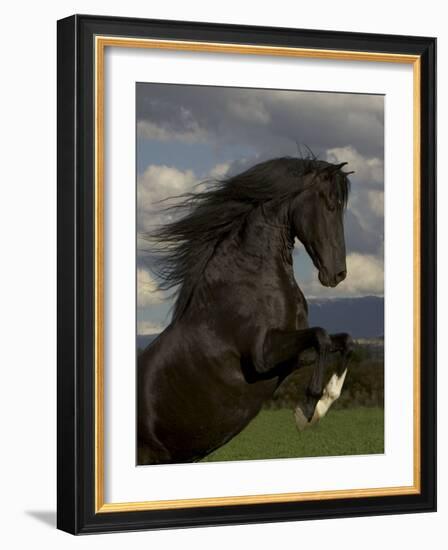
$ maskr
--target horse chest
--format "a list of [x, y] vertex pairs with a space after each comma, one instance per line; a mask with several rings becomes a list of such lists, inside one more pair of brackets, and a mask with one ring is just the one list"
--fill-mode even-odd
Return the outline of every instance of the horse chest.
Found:
[[287, 329], [292, 329], [299, 328], [307, 325], [307, 308], [305, 300], [297, 285], [289, 285], [280, 292], [278, 290], [266, 289], [264, 293], [260, 293], [259, 306], [259, 313], [264, 317], [266, 324]]

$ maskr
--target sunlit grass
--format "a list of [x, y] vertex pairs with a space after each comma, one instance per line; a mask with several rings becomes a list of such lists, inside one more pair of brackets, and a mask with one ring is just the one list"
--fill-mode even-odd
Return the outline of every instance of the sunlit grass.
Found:
[[296, 429], [292, 410], [288, 409], [270, 410], [262, 410], [256, 418], [237, 436], [227, 444], [204, 459], [204, 461], [218, 461], [306, 457], [370, 454], [384, 453], [384, 411], [380, 408], [358, 408], [354, 409], [332, 410], [318, 424], [307, 430], [299, 433]]

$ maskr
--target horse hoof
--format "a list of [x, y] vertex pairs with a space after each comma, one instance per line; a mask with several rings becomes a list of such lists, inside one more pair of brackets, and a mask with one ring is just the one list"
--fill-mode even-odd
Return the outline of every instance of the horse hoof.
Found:
[[310, 424], [310, 423], [306, 417], [302, 410], [299, 406], [297, 406], [294, 411], [295, 422], [297, 428], [300, 432], [305, 430]]

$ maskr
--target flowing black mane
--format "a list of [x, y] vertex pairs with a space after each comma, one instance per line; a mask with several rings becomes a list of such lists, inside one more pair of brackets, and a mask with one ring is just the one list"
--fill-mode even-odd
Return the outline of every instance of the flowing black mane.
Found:
[[[291, 200], [304, 189], [304, 176], [313, 173], [317, 176], [331, 165], [327, 162], [311, 158], [282, 157], [260, 163], [237, 175], [215, 181], [207, 182], [208, 190], [198, 193], [189, 193], [181, 196], [181, 204], [167, 208], [186, 213], [179, 219], [160, 228], [145, 237], [152, 243], [156, 259], [153, 270], [160, 282], [159, 287], [165, 290], [178, 287], [176, 291], [177, 298], [173, 313], [173, 320], [178, 319], [184, 312], [196, 284], [219, 243], [240, 225], [253, 209], [269, 202], [278, 203]], [[347, 203], [350, 184], [346, 174], [339, 169], [332, 175], [339, 203], [344, 207]]]

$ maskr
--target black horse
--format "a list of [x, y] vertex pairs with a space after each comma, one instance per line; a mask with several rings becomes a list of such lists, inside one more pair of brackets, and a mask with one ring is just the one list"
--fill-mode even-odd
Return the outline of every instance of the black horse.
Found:
[[[183, 217], [158, 230], [154, 235], [162, 251], [157, 272], [165, 289], [177, 286], [177, 297], [171, 324], [141, 354], [138, 361], [138, 464], [193, 462], [201, 459], [233, 438], [256, 416], [263, 404], [290, 373], [303, 365], [302, 352], [312, 352], [315, 358], [312, 376], [294, 413], [299, 430], [317, 421], [340, 394], [353, 341], [348, 334], [330, 335], [321, 327], [308, 328], [306, 299], [295, 281], [292, 255], [295, 237], [301, 241], [318, 271], [321, 285], [334, 287], [346, 277], [346, 257], [343, 223], [343, 214], [349, 194], [349, 179], [341, 169], [346, 163], [335, 165], [314, 158], [302, 159], [284, 157], [263, 162], [236, 176], [217, 182], [203, 193], [185, 195], [183, 205], [188, 210]], [[327, 352], [340, 352], [342, 358], [338, 370], [324, 388], [325, 367]]]

